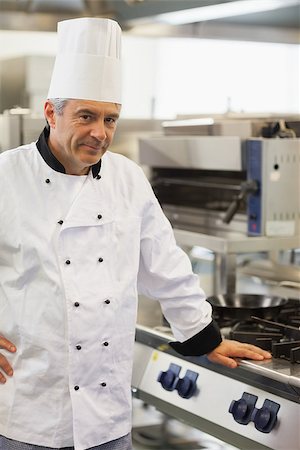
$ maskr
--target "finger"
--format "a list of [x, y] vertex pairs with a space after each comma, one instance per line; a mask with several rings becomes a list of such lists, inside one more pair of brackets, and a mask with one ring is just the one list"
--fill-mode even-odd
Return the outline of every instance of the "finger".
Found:
[[14, 344], [4, 337], [2, 336], [0, 336], [0, 348], [7, 350], [10, 352], [15, 352], [16, 350], [16, 348]]
[[272, 356], [269, 352], [262, 349], [256, 346], [249, 344], [240, 343], [239, 345], [235, 347], [234, 353], [238, 355], [236, 356], [241, 356], [241, 352], [249, 354], [249, 353], [246, 352], [252, 352], [250, 353], [260, 355], [264, 358], [271, 358]]
[[13, 370], [7, 359], [6, 360], [5, 356], [0, 353], [0, 367], [8, 376], [12, 376], [13, 374]]
[[256, 360], [261, 360], [265, 359], [263, 355], [261, 354], [243, 347], [244, 348], [239, 348], [235, 349], [234, 354], [231, 354], [231, 356], [235, 356], [235, 357], [251, 359]]
[[259, 347], [249, 344], [244, 344], [245, 347], [254, 352], [263, 355], [265, 359], [266, 358], [268, 359], [272, 357], [271, 353], [262, 349]]
[[0, 372], [0, 384], [5, 384], [6, 383], [6, 379], [4, 375]]
[[237, 361], [236, 361], [232, 358], [224, 356], [220, 354], [211, 354], [207, 355], [208, 359], [212, 362], [224, 365], [225, 366], [231, 368], [236, 368], [238, 365]]

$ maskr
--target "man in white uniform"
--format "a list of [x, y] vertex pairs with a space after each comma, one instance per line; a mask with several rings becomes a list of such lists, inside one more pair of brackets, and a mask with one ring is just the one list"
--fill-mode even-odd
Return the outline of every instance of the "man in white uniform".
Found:
[[0, 158], [0, 335], [0, 383], [0, 450], [58, 449], [62, 448], [116, 450], [131, 450], [131, 392], [130, 387], [138, 292], [159, 300], [164, 314], [170, 323], [177, 342], [170, 344], [180, 353], [187, 355], [207, 354], [212, 361], [236, 368], [236, 357], [246, 357], [259, 360], [272, 356], [256, 347], [231, 341], [222, 341], [218, 328], [211, 318], [211, 309], [186, 256], [176, 245], [170, 224], [165, 217], [142, 170], [134, 163], [122, 156], [106, 151], [113, 138], [120, 111], [120, 48], [121, 32], [117, 23], [108, 19], [84, 18], [60, 22], [58, 28], [59, 48], [45, 110], [47, 125], [37, 142], [3, 153]]

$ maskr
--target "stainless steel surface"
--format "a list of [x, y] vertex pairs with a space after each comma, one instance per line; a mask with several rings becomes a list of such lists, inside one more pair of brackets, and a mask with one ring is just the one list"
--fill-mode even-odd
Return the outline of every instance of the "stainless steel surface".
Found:
[[275, 319], [278, 315], [283, 307], [287, 303], [287, 299], [268, 295], [248, 294], [243, 294], [231, 293], [233, 294], [217, 295], [208, 297], [207, 299], [212, 306], [214, 313], [221, 319], [240, 320], [247, 320], [254, 316], [270, 320]]
[[[270, 252], [276, 250], [287, 250], [299, 247], [299, 240], [298, 236], [294, 237], [280, 237], [276, 238], [264, 237], [249, 237], [244, 234], [235, 232], [216, 232], [213, 229], [214, 235], [193, 232], [174, 228], [174, 234], [177, 242], [180, 247], [191, 248], [195, 246], [204, 247], [215, 252], [215, 257], [214, 261], [215, 265], [214, 276], [214, 294], [236, 292], [237, 266], [237, 255], [244, 253]], [[254, 275], [260, 277], [260, 270], [255, 270]], [[262, 271], [262, 276], [266, 273]], [[283, 273], [286, 275], [286, 271]]]
[[[269, 258], [276, 261], [281, 250], [295, 249], [300, 247], [300, 191], [299, 187], [300, 173], [300, 139], [293, 138], [287, 139], [270, 138], [266, 139], [249, 137], [245, 140], [237, 136], [209, 136], [172, 135], [150, 137], [140, 140], [140, 162], [150, 168], [152, 172], [151, 182], [165, 213], [173, 226], [176, 239], [179, 245], [186, 249], [195, 246], [205, 247], [215, 253], [215, 267], [214, 294], [236, 291], [236, 255], [242, 253], [269, 252]], [[237, 211], [230, 223], [224, 223], [224, 219], [233, 201], [240, 197], [245, 181], [254, 181], [258, 188], [256, 192], [252, 192], [238, 203]], [[263, 130], [266, 124], [265, 119], [248, 119], [246, 124], [254, 126], [257, 135]], [[244, 120], [240, 119], [235, 121], [235, 132], [239, 132], [238, 124], [240, 124], [242, 137], [245, 125]], [[186, 127], [179, 122], [176, 133], [187, 133]], [[292, 123], [297, 130], [300, 122], [296, 120]], [[202, 126], [206, 133], [208, 125]], [[280, 281], [290, 281], [288, 277]], [[222, 125], [221, 118], [218, 125]]]
[[259, 260], [253, 261], [245, 262], [242, 267], [239, 267], [239, 273], [250, 276], [254, 276], [274, 282], [273, 284], [276, 285], [276, 284], [280, 287], [286, 287], [295, 290], [294, 295], [300, 295], [300, 269], [299, 265], [290, 263], [282, 264], [269, 260]]
[[17, 108], [6, 111], [0, 115], [0, 152], [15, 148], [24, 144], [33, 142], [37, 140], [46, 123], [44, 117], [31, 115], [29, 109]]
[[140, 139], [140, 163], [152, 167], [187, 168], [210, 170], [224, 170], [238, 171], [242, 170], [242, 163], [241, 140], [238, 136], [187, 136], [183, 137], [175, 136], [163, 136], [144, 139]]
[[28, 107], [28, 96], [26, 90], [26, 67], [25, 58], [9, 58], [5, 60], [0, 60], [0, 113], [9, 108], [11, 108], [15, 105], [22, 107]]
[[[245, 142], [236, 136], [171, 136], [156, 137], [140, 140], [140, 163], [153, 168], [155, 175], [154, 181], [165, 198], [171, 196], [170, 187], [176, 189], [176, 195], [181, 197], [190, 189], [194, 205], [196, 192], [200, 193], [202, 189], [206, 189], [207, 197], [211, 196], [215, 206], [209, 209], [217, 209], [230, 200], [226, 196], [223, 200], [223, 192], [231, 192], [230, 205], [237, 197], [235, 193], [236, 188], [240, 189], [239, 198], [245, 184], [251, 182], [258, 186], [257, 191], [251, 193], [246, 199], [248, 224], [247, 233], [251, 235], [282, 236], [294, 236], [299, 234], [299, 206], [300, 202], [299, 191], [300, 167], [300, 139], [295, 138], [285, 139], [272, 138], [268, 139], [249, 137]], [[199, 170], [198, 178], [189, 173], [183, 171], [188, 168], [195, 174]], [[186, 204], [189, 206], [189, 198], [186, 193]], [[233, 178], [235, 171], [241, 178]], [[162, 198], [163, 205], [168, 202]], [[232, 184], [236, 185], [232, 193]], [[219, 197], [216, 196], [219, 188]], [[230, 173], [232, 178], [227, 178]], [[285, 202], [288, 197], [290, 202]]]
[[[266, 378], [263, 382], [267, 391], [267, 379], [282, 382], [282, 386], [287, 385], [297, 389], [300, 388], [300, 364], [291, 364], [289, 361], [273, 358], [268, 361], [259, 361], [241, 360], [239, 364], [241, 368], [245, 368], [247, 372], [258, 373]], [[176, 341], [171, 332], [171, 331], [158, 327], [158, 330], [142, 325], [138, 324], [136, 329], [142, 333], [147, 334], [147, 338], [148, 346], [164, 351], [168, 350], [166, 346], [167, 342]], [[232, 370], [230, 369], [225, 373], [230, 374], [231, 378], [235, 378], [235, 375], [238, 375], [238, 370]], [[217, 370], [221, 368], [214, 364], [209, 363], [210, 370]], [[297, 391], [295, 398], [298, 398], [298, 402], [300, 403], [300, 392]], [[204, 364], [200, 357], [198, 362]], [[252, 375], [250, 373], [249, 378], [251, 379]], [[180, 359], [184, 359], [184, 357], [179, 357]], [[144, 358], [148, 358], [146, 354]], [[300, 405], [299, 407], [299, 415], [300, 413]], [[243, 374], [246, 376], [244, 371]]]
[[285, 250], [299, 247], [299, 236], [287, 237], [267, 237], [263, 236], [255, 237], [250, 237], [245, 235], [232, 232], [220, 232], [217, 236], [178, 229], [174, 229], [175, 237], [179, 245], [191, 246], [201, 246], [212, 250], [219, 253], [226, 254], [250, 253], [264, 251], [281, 250]]
[[2, 114], [0, 117], [0, 152], [13, 148], [17, 147], [20, 143], [21, 127], [21, 121], [19, 116], [11, 116], [7, 114]]
[[[206, 358], [186, 358], [178, 356], [168, 347], [167, 342], [173, 340], [172, 336], [138, 325], [136, 347], [137, 351], [134, 368], [146, 367], [144, 374], [138, 381], [134, 383], [135, 395], [150, 404], [155, 405], [158, 409], [191, 425], [215, 436], [243, 450], [250, 449], [298, 450], [300, 443], [299, 425], [300, 417], [300, 364], [292, 365], [286, 361], [278, 360], [255, 362], [242, 360], [238, 369], [232, 370], [209, 363]], [[252, 421], [246, 425], [238, 424], [229, 412], [230, 405], [233, 400], [239, 400], [244, 392], [257, 397], [256, 407], [261, 408], [266, 399], [280, 405], [277, 422], [274, 428], [268, 433], [264, 433], [257, 430]], [[175, 364], [180, 367], [179, 377], [183, 377], [188, 370], [198, 374], [195, 394], [189, 398], [183, 398], [179, 396], [176, 390], [171, 391], [165, 390], [158, 381], [160, 372], [169, 370], [170, 364]], [[151, 356], [145, 350], [152, 348]]]
[[251, 137], [261, 137], [262, 126], [273, 128], [275, 124], [282, 122], [282, 126], [285, 132], [292, 133], [292, 137], [300, 137], [299, 126], [294, 133], [292, 129], [297, 121], [299, 122], [299, 115], [279, 115], [274, 114], [270, 115], [261, 115], [260, 118], [253, 116], [251, 117], [246, 114], [230, 113], [222, 116], [213, 114], [208, 117], [197, 117], [166, 121], [161, 124], [165, 135], [178, 136], [189, 136], [193, 135], [202, 136], [237, 136], [243, 139]]
[[163, 208], [164, 208], [164, 212], [176, 229], [182, 229], [215, 236], [227, 237], [234, 236], [247, 236], [247, 218], [245, 214], [237, 213], [234, 217], [229, 226], [223, 222], [224, 212], [220, 212], [215, 210], [205, 210], [204, 208], [200, 208], [177, 205], [167, 204], [164, 203]]
[[43, 106], [46, 99], [50, 82], [53, 65], [54, 65], [55, 56], [39, 55], [22, 55], [14, 57], [7, 57], [4, 59], [0, 59], [0, 113], [6, 110], [18, 107], [27, 108], [31, 109], [31, 113], [36, 113], [43, 117]]
[[[274, 358], [270, 361], [258, 362], [246, 360], [242, 360], [240, 363], [241, 367], [242, 367], [256, 374], [262, 375], [268, 378], [288, 385], [298, 389], [300, 388], [300, 364], [291, 364], [284, 360]], [[299, 408], [298, 414], [300, 414], [300, 405]], [[300, 402], [300, 393], [298, 393], [299, 397]]]

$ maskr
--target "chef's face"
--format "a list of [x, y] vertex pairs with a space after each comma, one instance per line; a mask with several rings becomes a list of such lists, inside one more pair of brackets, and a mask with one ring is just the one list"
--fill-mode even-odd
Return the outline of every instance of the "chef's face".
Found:
[[75, 100], [71, 99], [67, 101], [62, 113], [57, 114], [51, 101], [46, 101], [44, 110], [46, 118], [50, 127], [50, 133], [48, 144], [55, 156], [62, 164], [65, 168], [67, 174], [80, 175], [88, 173], [90, 167], [99, 161], [111, 143], [115, 132], [120, 110], [120, 105], [112, 103], [84, 100]]

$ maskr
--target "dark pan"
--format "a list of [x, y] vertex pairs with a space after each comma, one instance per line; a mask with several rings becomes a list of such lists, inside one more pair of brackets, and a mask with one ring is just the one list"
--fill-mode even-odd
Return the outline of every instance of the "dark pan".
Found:
[[245, 294], [226, 294], [224, 295], [212, 296], [207, 299], [212, 306], [215, 318], [218, 319], [232, 320], [232, 319], [241, 321], [250, 319], [252, 315], [269, 320], [275, 319], [284, 305], [287, 303], [287, 299], [279, 297], [265, 295]]

